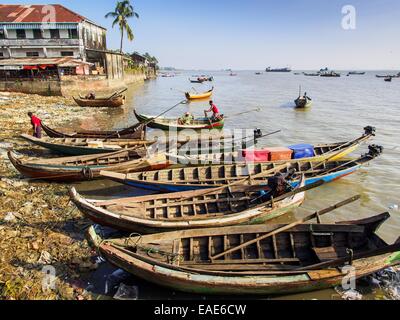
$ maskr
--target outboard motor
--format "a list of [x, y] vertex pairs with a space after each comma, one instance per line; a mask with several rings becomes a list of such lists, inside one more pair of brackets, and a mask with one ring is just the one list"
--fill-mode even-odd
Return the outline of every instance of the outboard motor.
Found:
[[254, 136], [255, 140], [261, 138], [262, 136], [262, 130], [258, 128], [254, 130]]
[[369, 135], [375, 136], [376, 131], [376, 127], [368, 126], [364, 128], [365, 134], [366, 136]]
[[385, 149], [381, 146], [377, 145], [373, 144], [375, 145], [371, 145], [367, 148], [369, 149], [369, 153], [366, 155], [372, 157], [370, 158], [375, 158], [382, 154], [384, 150]]

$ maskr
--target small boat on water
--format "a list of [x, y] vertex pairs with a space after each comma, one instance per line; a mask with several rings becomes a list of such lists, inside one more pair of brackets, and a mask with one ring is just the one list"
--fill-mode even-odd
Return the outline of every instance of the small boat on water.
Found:
[[285, 67], [287, 68], [279, 68], [273, 69], [270, 67], [269, 66], [266, 70], [266, 72], [267, 72], [271, 73], [269, 72], [282, 73], [288, 73], [292, 72], [291, 68]]
[[29, 135], [24, 134], [20, 137], [31, 143], [50, 150], [57, 153], [74, 156], [83, 155], [94, 155], [102, 153], [109, 153], [126, 149], [130, 149], [131, 154], [135, 154], [138, 159], [146, 155], [146, 147], [154, 143], [154, 141], [123, 139], [96, 139], [88, 138], [90, 139], [80, 138], [46, 138], [38, 139]]
[[38, 180], [43, 180], [55, 182], [70, 182], [90, 180], [101, 178], [99, 174], [101, 170], [111, 170], [117, 172], [123, 172], [125, 173], [146, 170], [156, 170], [165, 168], [169, 166], [166, 156], [162, 154], [158, 154], [150, 158], [137, 159], [136, 152], [132, 154], [127, 150], [104, 154], [102, 154], [49, 159], [41, 158], [29, 158], [16, 153], [12, 151], [8, 151], [8, 158], [17, 170], [25, 177]]
[[328, 71], [320, 73], [320, 77], [341, 77], [341, 74], [339, 73], [337, 73], [333, 71]]
[[137, 113], [134, 109], [134, 113], [138, 121], [142, 123], [146, 123], [148, 127], [169, 131], [170, 130], [179, 130], [177, 131], [188, 129], [196, 130], [213, 129], [223, 129], [225, 121], [223, 117], [219, 120], [214, 120], [214, 121], [209, 118], [198, 118], [194, 119], [192, 123], [183, 125], [179, 123], [179, 119], [177, 118], [159, 117], [156, 119], [152, 116]]
[[320, 73], [304, 73], [306, 72], [302, 73], [306, 76], [319, 77], [320, 75]]
[[398, 78], [400, 77], [400, 73], [399, 73], [395, 75], [376, 75], [377, 78], [390, 78], [388, 77], [394, 78]]
[[131, 139], [144, 140], [146, 133], [146, 127], [144, 124], [140, 123], [128, 128], [119, 130], [109, 131], [81, 131], [74, 133], [66, 133], [58, 131], [49, 127], [42, 123], [42, 128], [50, 138], [83, 138], [106, 139]]
[[314, 291], [342, 285], [350, 275], [341, 268], [351, 265], [356, 271], [353, 276], [359, 279], [400, 263], [400, 240], [390, 246], [377, 233], [378, 228], [390, 218], [389, 212], [369, 218], [332, 224], [320, 223], [309, 223], [285, 225], [265, 225], [222, 227], [179, 231], [152, 235], [133, 235], [129, 238], [103, 239], [93, 226], [88, 230], [88, 240], [109, 263], [149, 282], [175, 290], [191, 293], [219, 295], [282, 295]]
[[296, 108], [302, 109], [309, 108], [311, 107], [313, 103], [311, 99], [308, 97], [301, 96], [295, 100], [295, 101]]
[[214, 81], [214, 78], [213, 77], [201, 76], [194, 79], [190, 79], [189, 77], [189, 81], [192, 83], [201, 83], [199, 84], [206, 82], [210, 82]]
[[[187, 229], [228, 226], [242, 224], [259, 224], [277, 217], [302, 204], [305, 198], [305, 192], [322, 184], [305, 187], [302, 181], [297, 189], [291, 191], [290, 187], [286, 185], [283, 192], [278, 195], [269, 186], [232, 186], [228, 188], [221, 188], [144, 196], [119, 199], [112, 199], [103, 201], [87, 199], [77, 193], [73, 187], [70, 191], [71, 199], [83, 214], [96, 223], [111, 227], [115, 229], [144, 234]], [[272, 194], [277, 195], [272, 199]]]
[[384, 80], [386, 82], [392, 82], [392, 77], [385, 77]]
[[203, 93], [198, 93], [186, 92], [185, 95], [188, 100], [193, 100], [206, 99], [211, 97], [213, 93], [214, 87], [208, 91]]
[[106, 171], [101, 171], [100, 175], [113, 181], [133, 187], [145, 189], [160, 192], [177, 192], [212, 188], [229, 184], [242, 179], [248, 179], [242, 184], [268, 184], [269, 179], [279, 173], [283, 174], [288, 177], [288, 182], [295, 188], [299, 182], [299, 179], [304, 175], [306, 185], [312, 184], [322, 180], [326, 183], [332, 182], [356, 172], [358, 170], [380, 155], [382, 152], [383, 148], [375, 145], [369, 147], [370, 152], [357, 159], [349, 159], [340, 161], [318, 162], [295, 162], [283, 164], [277, 164], [273, 163], [265, 164], [247, 164], [219, 165], [195, 167], [175, 168], [151, 171], [146, 171], [131, 173], [121, 173]]
[[79, 106], [84, 107], [88, 107], [109, 108], [116, 108], [121, 106], [125, 104], [126, 97], [122, 93], [128, 90], [126, 88], [118, 91], [109, 97], [105, 98], [97, 98], [89, 99], [81, 96], [77, 97], [73, 97], [74, 100]]
[[365, 72], [352, 71], [350, 72], [349, 72], [347, 76], [354, 75], [364, 75], [367, 73]]
[[[368, 126], [364, 128], [364, 134], [356, 139], [345, 142], [332, 143], [328, 144], [304, 145], [299, 145], [299, 147], [304, 148], [300, 159], [298, 158], [294, 151], [289, 158], [285, 156], [285, 159], [271, 159], [271, 148], [267, 148], [259, 150], [243, 150], [240, 152], [195, 154], [187, 154], [183, 155], [178, 153], [173, 154], [169, 152], [168, 156], [171, 162], [176, 164], [197, 166], [201, 165], [218, 164], [247, 163], [265, 163], [272, 162], [276, 163], [289, 162], [296, 162], [317, 161], [321, 162], [326, 160], [335, 161], [342, 159], [358, 149], [361, 145], [375, 136], [376, 130], [374, 127]], [[297, 149], [296, 145], [292, 146], [293, 150]]]
[[255, 75], [262, 75], [262, 72], [256, 72]]

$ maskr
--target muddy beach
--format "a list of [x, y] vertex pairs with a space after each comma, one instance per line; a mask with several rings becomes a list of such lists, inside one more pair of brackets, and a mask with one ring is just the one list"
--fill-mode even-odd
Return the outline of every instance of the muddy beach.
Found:
[[[92, 299], [91, 295], [85, 291], [87, 285], [83, 279], [90, 272], [98, 268], [95, 262], [96, 254], [89, 247], [84, 237], [84, 230], [89, 224], [69, 201], [67, 186], [59, 184], [50, 184], [37, 181], [24, 181], [8, 160], [6, 150], [10, 148], [26, 154], [28, 148], [43, 155], [43, 151], [31, 149], [31, 146], [17, 137], [23, 133], [30, 133], [31, 127], [27, 112], [31, 111], [39, 116], [46, 124], [54, 127], [87, 122], [95, 117], [99, 118], [107, 116], [101, 109], [89, 110], [77, 107], [72, 99], [10, 93], [0, 93], [0, 178], [0, 251], [0, 299]], [[55, 278], [45, 276], [49, 266], [55, 269]], [[52, 290], [48, 290], [46, 283], [50, 285]]]

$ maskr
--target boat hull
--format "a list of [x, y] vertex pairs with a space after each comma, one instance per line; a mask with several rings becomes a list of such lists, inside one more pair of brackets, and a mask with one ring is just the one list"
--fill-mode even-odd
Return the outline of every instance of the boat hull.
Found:
[[136, 117], [138, 121], [142, 123], [146, 123], [148, 127], [156, 129], [160, 129], [166, 131], [173, 130], [180, 131], [189, 129], [190, 130], [206, 130], [219, 129], [223, 129], [225, 120], [223, 119], [217, 122], [211, 122], [207, 119], [203, 118], [202, 120], [203, 124], [197, 125], [178, 125], [177, 118], [174, 122], [167, 123], [163, 123], [160, 121], [151, 121], [152, 118], [147, 116], [141, 115], [134, 111]]

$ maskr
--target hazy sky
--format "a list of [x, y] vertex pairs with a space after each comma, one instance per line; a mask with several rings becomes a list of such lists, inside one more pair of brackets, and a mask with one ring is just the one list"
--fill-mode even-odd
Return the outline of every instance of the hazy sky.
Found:
[[[149, 52], [158, 57], [161, 65], [190, 69], [263, 69], [268, 66], [277, 67], [291, 66], [295, 69], [317, 69], [327, 66], [333, 69], [400, 69], [400, 0], [240, 0], [137, 0], [132, 2], [136, 10], [140, 15], [140, 19], [133, 19], [132, 24], [136, 37], [133, 43], [125, 42], [126, 51]], [[114, 10], [115, 0], [81, 0], [53, 1], [60, 3], [108, 28], [108, 47], [114, 49], [119, 48], [119, 31], [111, 27], [111, 21], [104, 18], [105, 13]], [[342, 8], [346, 5], [353, 5], [356, 10], [356, 30], [346, 30], [342, 29]], [[19, 4], [40, 3], [40, 1], [3, 1], [4, 4]]]

